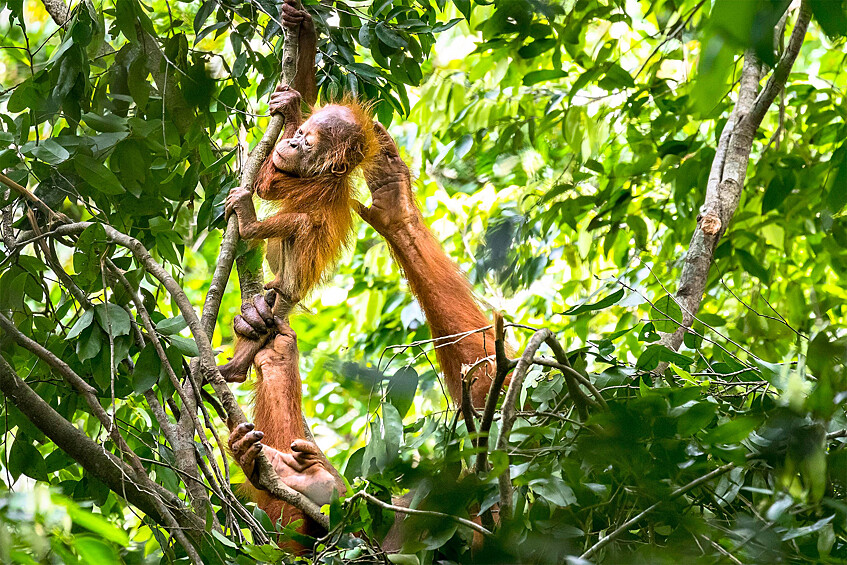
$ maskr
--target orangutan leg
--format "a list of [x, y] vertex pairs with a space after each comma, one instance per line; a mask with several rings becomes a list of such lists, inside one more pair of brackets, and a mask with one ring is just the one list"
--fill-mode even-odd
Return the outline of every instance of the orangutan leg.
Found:
[[275, 327], [273, 308], [276, 301], [276, 294], [273, 290], [263, 295], [256, 295], [252, 301], [245, 302], [241, 307], [242, 314], [235, 317], [233, 325], [237, 337], [233, 356], [228, 363], [219, 367], [222, 375], [227, 382], [244, 382], [246, 378], [255, 356], [265, 345], [273, 334]]

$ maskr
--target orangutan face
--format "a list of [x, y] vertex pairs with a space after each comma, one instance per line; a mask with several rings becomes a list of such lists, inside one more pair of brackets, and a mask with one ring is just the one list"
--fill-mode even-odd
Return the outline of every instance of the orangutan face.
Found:
[[311, 177], [330, 172], [339, 175], [352, 170], [358, 163], [353, 156], [347, 154], [346, 148], [351, 147], [350, 140], [362, 136], [361, 128], [348, 108], [338, 105], [329, 105], [319, 110], [303, 123], [293, 137], [284, 139], [277, 144], [272, 155], [273, 163], [277, 170], [296, 177]]

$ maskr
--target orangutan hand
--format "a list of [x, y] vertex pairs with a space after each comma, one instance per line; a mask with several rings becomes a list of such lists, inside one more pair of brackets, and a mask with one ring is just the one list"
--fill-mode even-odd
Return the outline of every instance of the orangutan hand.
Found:
[[274, 329], [277, 333], [269, 344], [257, 353], [254, 359], [254, 363], [261, 372], [266, 365], [269, 366], [280, 365], [287, 362], [299, 363], [299, 356], [296, 333], [287, 323], [278, 317], [274, 317]]
[[237, 187], [230, 190], [225, 200], [225, 219], [229, 220], [229, 216], [233, 213], [237, 215], [247, 207], [254, 210], [254, 206], [252, 200], [252, 192], [246, 188]]
[[305, 33], [314, 33], [314, 24], [311, 15], [304, 9], [297, 8], [297, 0], [285, 0], [280, 9], [280, 14], [284, 27], [295, 30], [299, 27], [301, 35]]
[[408, 226], [410, 222], [419, 219], [420, 215], [411, 186], [411, 178], [408, 166], [403, 162], [395, 143], [383, 125], [375, 121], [374, 124], [381, 147], [380, 153], [376, 156], [374, 166], [369, 169], [365, 177], [372, 197], [372, 205], [368, 208], [357, 202], [357, 213], [379, 233], [388, 238], [397, 230]]
[[271, 114], [282, 114], [288, 121], [293, 120], [298, 116], [300, 111], [302, 98], [300, 93], [286, 85], [279, 85], [271, 95], [269, 102], [269, 110]]
[[290, 454], [265, 446], [260, 442], [264, 435], [261, 431], [254, 430], [253, 423], [245, 423], [236, 427], [232, 432], [229, 439], [229, 446], [235, 459], [253, 485], [258, 488], [258, 474], [256, 459], [263, 450], [274, 469], [284, 484], [307, 497], [318, 505], [323, 505], [330, 502], [333, 490], [336, 486], [335, 479], [331, 472], [326, 468], [321, 452], [315, 444], [302, 439], [293, 440]]

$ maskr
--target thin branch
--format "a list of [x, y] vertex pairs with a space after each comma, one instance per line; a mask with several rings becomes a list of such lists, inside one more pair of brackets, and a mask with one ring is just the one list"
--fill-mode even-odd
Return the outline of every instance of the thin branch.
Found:
[[500, 392], [508, 374], [513, 366], [506, 355], [505, 346], [505, 329], [502, 314], [495, 312], [494, 317], [495, 339], [495, 375], [491, 383], [480, 425], [480, 435], [478, 443], [479, 452], [477, 456], [475, 468], [476, 473], [480, 474], [488, 470], [487, 462], [488, 436], [493, 421]]
[[38, 207], [51, 220], [56, 219], [59, 215], [26, 188], [11, 179], [0, 172], [0, 183], [2, 183], [13, 190]]
[[729, 463], [715, 469], [707, 474], [702, 476], [675, 490], [660, 500], [627, 521], [610, 533], [603, 537], [580, 556], [580, 559], [586, 560], [593, 556], [596, 552], [604, 547], [647, 515], [664, 504], [678, 497], [696, 487], [732, 469], [736, 466], [734, 463]]
[[391, 511], [412, 515], [428, 516], [433, 517], [449, 519], [474, 530], [486, 536], [491, 536], [492, 532], [480, 525], [475, 523], [470, 520], [449, 514], [436, 511], [421, 510], [399, 506], [387, 503], [364, 491], [359, 491], [347, 500], [348, 503], [360, 498], [364, 499], [371, 503]]

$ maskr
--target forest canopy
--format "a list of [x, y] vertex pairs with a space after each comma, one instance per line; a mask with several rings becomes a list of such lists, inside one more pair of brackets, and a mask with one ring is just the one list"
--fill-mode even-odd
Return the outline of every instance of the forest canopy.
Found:
[[[256, 383], [225, 383], [216, 366], [233, 355], [233, 319], [272, 276], [263, 263], [263, 248], [238, 239], [237, 221], [226, 217], [226, 194], [238, 188], [272, 121], [268, 100], [280, 82], [290, 31], [273, 0], [0, 0], [0, 562], [5, 563], [630, 563], [841, 563], [847, 560], [847, 71], [847, 2], [840, 0], [402, 0], [302, 2], [317, 32], [316, 93], [319, 104], [361, 100], [396, 141], [427, 230], [468, 280], [489, 325], [454, 332], [456, 341], [487, 331], [489, 357], [460, 367], [466, 387], [451, 397], [436, 351], [444, 346], [386, 235], [358, 217], [338, 263], [290, 315], [299, 354], [303, 414], [314, 440], [347, 488], [322, 506], [302, 494], [303, 516], [323, 527], [318, 535], [304, 533], [301, 522], [275, 524], [242, 485], [251, 482], [226, 445], [232, 427], [252, 420]], [[495, 382], [488, 404], [474, 405], [469, 390], [489, 365]], [[373, 177], [353, 175], [356, 199], [371, 206]], [[402, 525], [402, 542], [389, 552], [382, 543], [394, 523]], [[261, 486], [274, 496], [290, 496], [278, 477]], [[271, 204], [259, 203], [261, 218], [277, 212]]]

